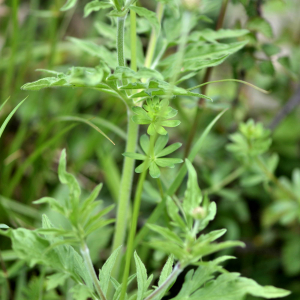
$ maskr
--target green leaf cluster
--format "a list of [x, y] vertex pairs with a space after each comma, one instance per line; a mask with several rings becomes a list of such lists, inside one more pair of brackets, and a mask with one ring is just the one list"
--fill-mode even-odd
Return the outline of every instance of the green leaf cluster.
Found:
[[155, 239], [149, 242], [150, 246], [158, 250], [174, 255], [175, 258], [178, 259], [182, 268], [190, 264], [197, 264], [205, 256], [229, 247], [239, 246], [243, 246], [243, 243], [236, 241], [229, 241], [218, 243], [214, 242], [226, 233], [225, 229], [213, 231], [207, 234], [198, 235], [207, 226], [210, 221], [214, 219], [216, 212], [216, 205], [213, 201], [211, 204], [206, 196], [202, 205], [203, 198], [198, 184], [196, 171], [190, 162], [186, 159], [186, 163], [189, 174], [187, 189], [182, 204], [176, 203], [170, 198], [168, 198], [167, 205], [167, 209], [171, 222], [172, 229], [167, 228], [152, 224], [148, 225], [150, 229], [162, 237], [162, 239]]
[[145, 154], [134, 153], [128, 152], [123, 153], [123, 156], [138, 160], [142, 160], [144, 162], [138, 166], [135, 170], [138, 174], [149, 169], [151, 177], [156, 178], [160, 177], [160, 171], [159, 167], [165, 167], [174, 168], [174, 165], [182, 162], [182, 159], [176, 158], [167, 158], [163, 157], [172, 153], [181, 147], [181, 143], [175, 143], [170, 145], [166, 147], [169, 139], [168, 135], [159, 136], [156, 142], [152, 153], [151, 149], [149, 137], [145, 134], [140, 137], [140, 143], [141, 147]]
[[[199, 263], [199, 267], [195, 271], [191, 270], [186, 274], [184, 283], [182, 288], [178, 295], [171, 300], [185, 300], [190, 299], [195, 300], [199, 299], [204, 300], [217, 300], [221, 299], [228, 300], [244, 300], [246, 295], [250, 295], [263, 298], [269, 299], [285, 297], [291, 293], [288, 291], [270, 286], [261, 286], [253, 280], [243, 277], [241, 277], [239, 273], [229, 273], [218, 264], [234, 257], [229, 257], [223, 256], [212, 261]], [[215, 274], [216, 272], [221, 273], [217, 278]]]
[[239, 132], [230, 135], [231, 144], [227, 145], [227, 150], [235, 154], [237, 158], [244, 160], [248, 160], [258, 156], [266, 152], [269, 148], [271, 144], [270, 131], [264, 128], [263, 124], [259, 123], [255, 123], [254, 120], [250, 119], [245, 123], [240, 123], [239, 128]]
[[178, 111], [169, 106], [169, 102], [166, 98], [160, 101], [158, 97], [148, 98], [146, 104], [143, 104], [143, 108], [138, 106], [131, 108], [136, 115], [132, 117], [133, 121], [138, 124], [150, 124], [147, 131], [148, 135], [154, 135], [157, 133], [162, 135], [166, 135], [167, 131], [162, 127], [175, 127], [180, 124], [180, 120], [167, 120], [176, 116]]

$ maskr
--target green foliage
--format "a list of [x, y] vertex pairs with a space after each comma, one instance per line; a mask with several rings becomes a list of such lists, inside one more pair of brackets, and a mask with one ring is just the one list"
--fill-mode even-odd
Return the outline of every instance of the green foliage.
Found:
[[150, 146], [150, 141], [148, 136], [144, 134], [140, 139], [140, 144], [145, 154], [146, 155], [136, 153], [132, 153], [128, 152], [123, 153], [123, 156], [132, 158], [133, 159], [145, 161], [134, 170], [138, 173], [141, 173], [149, 168], [149, 172], [152, 178], [156, 178], [160, 177], [160, 171], [159, 167], [165, 167], [174, 168], [174, 165], [182, 162], [182, 159], [176, 158], [163, 158], [172, 153], [182, 146], [179, 142], [165, 147], [168, 143], [169, 137], [168, 135], [163, 135], [158, 138], [155, 144], [153, 152], [151, 151]]
[[227, 150], [233, 153], [239, 158], [243, 160], [248, 160], [264, 153], [268, 150], [271, 144], [271, 139], [269, 138], [270, 134], [270, 131], [265, 129], [261, 123], [256, 123], [251, 119], [245, 123], [241, 123], [239, 127], [239, 132], [234, 134], [230, 135], [230, 140], [233, 142], [227, 146]]
[[137, 106], [132, 109], [136, 116], [133, 116], [132, 120], [138, 124], [150, 124], [147, 131], [148, 135], [154, 135], [157, 133], [162, 135], [166, 135], [167, 131], [162, 127], [175, 127], [180, 125], [180, 121], [176, 120], [167, 120], [174, 117], [177, 115], [177, 111], [169, 106], [169, 101], [166, 99], [160, 101], [158, 97], [155, 97], [151, 99], [147, 99], [147, 104], [143, 104], [143, 108]]
[[182, 204], [182, 208], [183, 216], [179, 216], [178, 212], [178, 208], [170, 197], [168, 201], [168, 213], [171, 220], [171, 224], [174, 229], [173, 230], [152, 224], [148, 225], [150, 229], [161, 235], [164, 239], [154, 240], [150, 242], [151, 247], [171, 254], [180, 261], [180, 265], [184, 267], [190, 264], [197, 264], [199, 260], [205, 256], [229, 247], [239, 246], [243, 246], [244, 244], [240, 242], [230, 241], [219, 243], [212, 243], [218, 238], [225, 234], [226, 230], [219, 230], [213, 231], [207, 234], [203, 234], [198, 237], [199, 232], [206, 228], [209, 222], [214, 219], [216, 212], [216, 206], [214, 202], [210, 203], [206, 198], [203, 207], [200, 206], [202, 199], [200, 190], [198, 186], [197, 178], [195, 170], [188, 160], [186, 162], [189, 172], [189, 178], [188, 185], [184, 200]]
[[[271, 146], [271, 132], [252, 120], [242, 121], [255, 114], [246, 110], [254, 96], [245, 89], [237, 86], [235, 90], [224, 82], [243, 83], [247, 80], [260, 83], [259, 91], [273, 91], [268, 98], [259, 98], [261, 103], [271, 99], [286, 100], [293, 88], [286, 88], [287, 82], [297, 82], [299, 73], [299, 50], [295, 39], [288, 48], [287, 38], [297, 36], [294, 31], [276, 30], [281, 36], [277, 41], [272, 28], [272, 19], [264, 15], [276, 1], [231, 1], [244, 7], [245, 18], [227, 29], [220, 28], [229, 1], [188, 1], [160, 0], [147, 2], [147, 8], [133, 0], [91, 0], [83, 4], [75, 0], [66, 0], [61, 10], [71, 12], [64, 14], [59, 11], [61, 3], [30, 1], [30, 14], [20, 24], [18, 1], [9, 3], [10, 18], [5, 18], [6, 7], [3, 3], [5, 32], [0, 29], [3, 59], [0, 65], [4, 78], [2, 95], [17, 95], [10, 85], [33, 80], [28, 68], [37, 66], [52, 69], [58, 62], [63, 65], [54, 70], [40, 70], [50, 76], [23, 85], [21, 93], [55, 87], [51, 91], [36, 93], [36, 97], [19, 114], [20, 130], [13, 125], [7, 127], [7, 137], [1, 140], [1, 182], [0, 233], [12, 240], [12, 250], [8, 250], [6, 237], [1, 255], [0, 287], [1, 299], [155, 300], [160, 300], [167, 296], [175, 300], [194, 299], [243, 300], [247, 297], [280, 298], [289, 295], [288, 291], [270, 286], [263, 286], [237, 273], [230, 273], [220, 265], [233, 256], [214, 257], [221, 251], [233, 251], [232, 247], [245, 246], [238, 238], [250, 245], [240, 258], [240, 266], [257, 280], [294, 289], [292, 283], [277, 276], [283, 270], [290, 277], [300, 273], [298, 231], [300, 216], [300, 172], [294, 154], [282, 160], [281, 149], [288, 149], [287, 143], [279, 143], [275, 135]], [[88, 118], [116, 135], [116, 143], [114, 148], [95, 133], [69, 132], [72, 127], [61, 129], [61, 121], [77, 121], [86, 123], [106, 137]], [[67, 171], [66, 152], [62, 151], [58, 167], [59, 187], [53, 175], [56, 150], [68, 147], [72, 159], [72, 169], [79, 173], [80, 182]], [[185, 147], [182, 157], [188, 157], [177, 173], [174, 166], [184, 161], [177, 157], [165, 157], [181, 148], [181, 142], [168, 145], [170, 133], [172, 139], [184, 141]], [[267, 260], [256, 253], [275, 243], [283, 247]], [[42, 227], [36, 229], [39, 211], [29, 207], [28, 202], [45, 195], [34, 204], [43, 204]], [[95, 29], [89, 21], [79, 24], [76, 6], [84, 9], [84, 17], [96, 17]], [[239, 130], [230, 136], [229, 151], [237, 160], [223, 151], [226, 140], [225, 133], [238, 126]], [[218, 111], [230, 106], [231, 110], [213, 132], [212, 127], [224, 113]], [[114, 205], [110, 205], [112, 197], [117, 204], [115, 231], [104, 227], [114, 222]], [[1, 123], [0, 138], [8, 122], [24, 100]], [[176, 279], [187, 268], [196, 268], [188, 271], [181, 289]], [[135, 170], [139, 174], [137, 184], [133, 181], [135, 159], [143, 161]], [[87, 40], [71, 37], [62, 41], [70, 32], [77, 37], [88, 32]], [[70, 67], [75, 56], [86, 67]], [[146, 125], [140, 138], [140, 148], [136, 147], [140, 125]], [[294, 170], [290, 178], [274, 175], [289, 172], [291, 166]], [[168, 133], [167, 128], [180, 125], [182, 130]], [[104, 179], [108, 185], [98, 184], [89, 195], [85, 192]], [[136, 271], [130, 276], [133, 257]], [[171, 287], [175, 284], [179, 292], [176, 297]], [[37, 27], [39, 32], [38, 44], [34, 38]], [[124, 139], [127, 151], [121, 157]], [[288, 129], [282, 135], [289, 136], [294, 130]], [[125, 127], [127, 114], [128, 132], [119, 129]], [[38, 97], [42, 99], [44, 105], [36, 105]], [[293, 139], [291, 144], [294, 150], [298, 140]], [[254, 222], [251, 217], [253, 204], [255, 215]], [[98, 275], [93, 264], [101, 267]], [[217, 83], [212, 90], [206, 84]], [[104, 201], [97, 201], [100, 191]], [[174, 168], [161, 173], [163, 167]], [[179, 186], [186, 183], [185, 193]], [[262, 111], [258, 117], [265, 122]], [[161, 262], [169, 255], [163, 268]], [[130, 199], [134, 199], [132, 213]], [[38, 23], [46, 17], [47, 23]], [[102, 163], [99, 169], [96, 158]], [[270, 154], [270, 149], [280, 152]], [[283, 56], [282, 49], [290, 56]], [[112, 240], [112, 252], [108, 249]], [[61, 138], [68, 131], [68, 136]]]
[[[211, 299], [215, 300], [219, 299], [234, 300], [244, 300], [246, 295], [251, 295], [268, 299], [278, 298], [287, 296], [290, 292], [269, 286], [261, 286], [251, 279], [240, 277], [240, 273], [227, 273], [219, 264], [221, 261], [217, 259], [208, 263], [201, 263], [196, 271], [191, 270], [187, 274], [182, 288], [178, 295], [171, 300], [198, 299], [204, 299], [206, 300]], [[214, 272], [220, 272], [224, 273], [215, 278]]]

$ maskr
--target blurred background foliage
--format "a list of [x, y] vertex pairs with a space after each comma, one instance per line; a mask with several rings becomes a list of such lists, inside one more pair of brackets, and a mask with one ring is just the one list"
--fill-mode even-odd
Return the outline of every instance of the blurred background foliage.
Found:
[[[234, 78], [247, 81], [269, 91], [267, 95], [239, 83], [220, 83], [208, 85], [206, 94], [214, 99], [214, 103], [202, 102], [195, 98], [174, 98], [171, 105], [179, 111], [181, 126], [170, 131], [170, 142], [180, 142], [185, 145], [198, 104], [200, 108], [197, 132], [201, 132], [213, 117], [224, 107], [230, 108], [215, 127], [195, 161], [201, 186], [217, 204], [219, 213], [209, 229], [228, 228], [227, 239], [238, 239], [246, 242], [247, 248], [230, 250], [230, 254], [238, 256], [238, 260], [228, 262], [226, 269], [239, 272], [259, 282], [287, 289], [293, 292], [286, 300], [300, 300], [300, 111], [299, 107], [300, 99], [300, 8], [298, 0], [233, 0], [228, 3], [223, 27], [233, 29], [248, 29], [248, 44], [224, 63], [211, 71], [211, 80]], [[0, 141], [0, 222], [15, 227], [34, 228], [40, 221], [45, 208], [32, 205], [33, 201], [46, 195], [61, 198], [67, 193], [59, 183], [57, 177], [58, 158], [62, 148], [66, 148], [68, 155], [68, 168], [79, 180], [83, 189], [88, 193], [100, 182], [105, 183], [101, 195], [106, 206], [116, 201], [119, 189], [122, 160], [125, 144], [126, 108], [118, 99], [96, 91], [83, 89], [48, 89], [37, 92], [26, 92], [19, 89], [23, 84], [41, 78], [41, 73], [36, 69], [51, 69], [64, 72], [73, 66], [96, 66], [100, 58], [83, 51], [68, 40], [70, 36], [108, 45], [114, 42], [105, 38], [105, 31], [110, 29], [110, 20], [102, 10], [88, 18], [83, 18], [83, 9], [87, 1], [82, 0], [74, 9], [65, 13], [59, 11], [65, 0], [0, 0], [0, 104], [10, 97], [0, 116], [0, 125], [14, 107], [25, 97], [29, 96], [9, 123]], [[1, 251], [0, 290], [8, 278], [19, 299], [34, 299], [30, 289], [44, 284], [45, 269], [30, 270], [22, 261], [17, 261], [7, 238], [1, 237]], [[263, 124], [248, 130], [264, 131], [263, 127], [271, 130], [264, 135], [248, 135], [241, 131], [247, 141], [270, 140], [265, 150], [254, 155], [266, 168], [254, 162], [239, 158], [250, 154], [241, 145], [233, 150], [228, 146], [233, 140], [229, 138], [239, 130], [239, 124], [250, 119]], [[90, 245], [94, 262], [99, 267], [110, 252], [112, 226], [95, 234]], [[160, 199], [155, 182], [149, 180], [144, 188], [140, 227]], [[205, 7], [203, 14], [210, 18], [210, 22], [199, 21], [196, 29], [215, 28], [223, 1], [215, 0]], [[163, 256], [158, 252], [154, 253], [145, 246], [141, 246], [140, 255], [150, 270], [161, 267]], [[69, 116], [84, 117], [98, 126], [115, 142], [115, 146], [86, 124], [76, 122]], [[142, 49], [142, 56], [149, 39], [151, 27], [140, 21]], [[202, 71], [195, 77], [185, 82], [186, 88], [201, 84], [206, 71]], [[172, 179], [172, 171], [167, 169], [162, 171], [162, 179], [167, 186]], [[156, 1], [139, 1], [150, 9], [155, 10]], [[61, 222], [59, 215], [48, 215], [55, 224]], [[50, 292], [45, 299], [62, 299]], [[106, 120], [110, 120], [118, 129], [114, 132]], [[147, 261], [150, 251], [154, 257]]]

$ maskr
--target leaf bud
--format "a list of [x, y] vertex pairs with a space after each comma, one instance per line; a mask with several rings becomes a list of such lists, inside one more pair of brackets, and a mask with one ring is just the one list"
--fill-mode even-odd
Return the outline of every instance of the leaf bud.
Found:
[[193, 218], [199, 220], [205, 217], [206, 213], [206, 209], [200, 206], [199, 206], [195, 208], [194, 208], [192, 212], [192, 214]]
[[198, 9], [200, 7], [201, 1], [202, 0], [182, 0], [182, 3], [185, 8], [192, 11], [193, 10]]

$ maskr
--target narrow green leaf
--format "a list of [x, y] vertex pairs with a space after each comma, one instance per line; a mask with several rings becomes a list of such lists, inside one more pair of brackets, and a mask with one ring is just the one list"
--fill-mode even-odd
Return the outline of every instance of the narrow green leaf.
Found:
[[58, 171], [59, 179], [62, 184], [65, 184], [69, 186], [70, 192], [71, 197], [75, 197], [75, 199], [79, 199], [80, 193], [81, 195], [81, 190], [79, 185], [75, 177], [71, 174], [66, 171], [66, 151], [67, 150], [63, 149], [61, 155], [59, 163]]
[[193, 210], [201, 204], [202, 198], [202, 194], [198, 184], [197, 174], [195, 169], [191, 163], [187, 158], [186, 160], [186, 164], [188, 171], [188, 177], [187, 188], [184, 197], [183, 204], [183, 208], [186, 214], [187, 215], [191, 216], [193, 214]]
[[157, 153], [155, 152], [156, 157], [163, 157], [168, 155], [172, 153], [181, 147], [183, 145], [180, 143], [174, 143], [162, 150]]
[[173, 266], [174, 260], [174, 258], [171, 254], [168, 259], [162, 270], [158, 283], [158, 286], [161, 286], [170, 274], [171, 274]]
[[[2, 135], [4, 130], [6, 127], [9, 121], [17, 110], [27, 98], [26, 98], [20, 102], [12, 111], [8, 116], [3, 123], [0, 128], [0, 139]], [[1, 106], [0, 111], [4, 105], [8, 100], [8, 98]]]
[[178, 158], [159, 158], [155, 160], [155, 162], [158, 166], [163, 167], [168, 167], [173, 168], [174, 166], [174, 164], [178, 164], [183, 162], [183, 160]]
[[101, 1], [101, 3], [99, 0], [96, 0], [92, 1], [87, 4], [86, 5], [84, 9], [84, 17], [85, 17], [89, 16], [92, 12], [102, 10], [100, 9], [105, 9], [109, 8], [114, 7], [112, 3], [110, 2], [105, 2]]
[[149, 171], [150, 175], [152, 178], [156, 178], [160, 177], [160, 171], [158, 167], [155, 162], [151, 162], [150, 164]]
[[67, 0], [67, 1], [64, 6], [59, 10], [63, 11], [66, 11], [72, 8], [76, 5], [77, 0]]
[[130, 8], [130, 10], [132, 10], [137, 13], [140, 17], [143, 17], [147, 19], [149, 23], [153, 26], [157, 34], [159, 33], [160, 29], [160, 24], [155, 13], [145, 8], [141, 7], [139, 7], [131, 5]]
[[107, 292], [110, 281], [111, 273], [122, 246], [120, 246], [114, 251], [113, 252], [103, 265], [101, 270], [99, 270], [99, 277], [100, 285], [105, 296], [107, 295]]
[[154, 152], [155, 156], [159, 157], [159, 155], [158, 155], [164, 148], [167, 145], [169, 138], [168, 134], [164, 135], [162, 135], [157, 138], [154, 148]]
[[145, 292], [146, 292], [148, 287], [147, 284], [147, 272], [145, 266], [135, 251], [134, 255], [135, 263], [136, 264], [137, 278], [138, 289], [137, 296], [137, 300], [143, 300]]
[[137, 160], [144, 160], [148, 157], [142, 154], [129, 152], [126, 152], [122, 154], [123, 156], [131, 158]]
[[180, 245], [184, 244], [183, 243], [183, 241], [179, 238], [177, 234], [171, 231], [170, 229], [156, 225], [152, 224], [147, 224], [148, 227], [153, 231], [154, 231], [162, 236], [166, 239], [174, 243], [174, 242]]
[[140, 139], [140, 143], [141, 147], [144, 152], [144, 153], [148, 153], [150, 146], [150, 142], [149, 137], [145, 134], [143, 134]]

